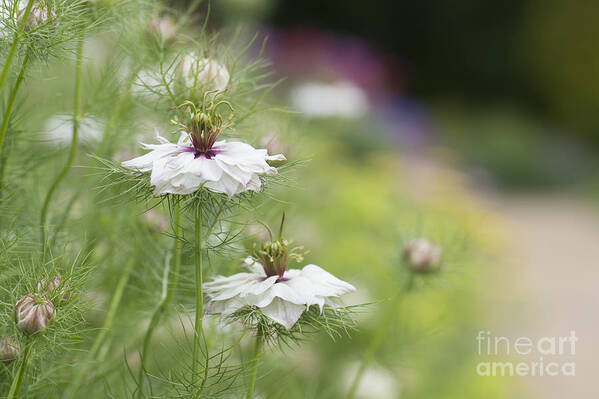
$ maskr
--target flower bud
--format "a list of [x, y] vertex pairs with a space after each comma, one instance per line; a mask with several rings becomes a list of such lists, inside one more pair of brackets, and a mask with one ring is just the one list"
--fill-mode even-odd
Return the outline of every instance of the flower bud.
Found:
[[199, 58], [194, 52], [181, 57], [176, 68], [176, 74], [179, 80], [188, 88], [203, 88], [207, 90], [217, 90], [221, 91], [226, 88], [230, 77], [229, 73], [225, 67], [214, 60], [207, 58]]
[[275, 133], [271, 133], [261, 138], [260, 143], [260, 147], [267, 149], [269, 154], [277, 154], [282, 153], [289, 159], [290, 147], [287, 143], [280, 140], [279, 136]]
[[[43, 25], [49, 22], [53, 25], [56, 25], [56, 16], [55, 11], [51, 10], [47, 2], [43, 1], [38, 1], [33, 4], [28, 17], [25, 23], [27, 27], [31, 28], [35, 28], [39, 26]], [[26, 6], [19, 11], [19, 17], [21, 20], [24, 16], [26, 11]]]
[[159, 232], [163, 233], [168, 231], [170, 227], [169, 221], [167, 219], [163, 214], [158, 211], [154, 209], [150, 209], [143, 214], [143, 218], [149, 227], [152, 231]]
[[55, 275], [53, 279], [48, 279], [44, 277], [38, 282], [37, 287], [38, 292], [44, 295], [49, 298], [53, 301], [58, 304], [63, 304], [71, 298], [71, 293], [70, 286], [68, 280], [63, 281], [60, 275]]
[[269, 232], [262, 224], [258, 223], [254, 223], [246, 226], [246, 231], [248, 235], [251, 239], [251, 241], [266, 242], [270, 240]]
[[7, 337], [0, 339], [0, 361], [7, 363], [9, 363], [16, 359], [20, 354], [20, 345], [18, 341], [13, 337]]
[[148, 24], [147, 29], [148, 33], [151, 37], [155, 37], [167, 42], [175, 38], [176, 32], [175, 26], [170, 19], [166, 18], [153, 18]]
[[44, 296], [37, 293], [29, 294], [24, 295], [15, 306], [15, 322], [18, 329], [22, 332], [29, 335], [42, 334], [46, 329], [48, 324], [51, 322], [55, 315], [55, 311], [53, 303]]
[[430, 273], [439, 271], [442, 265], [442, 250], [440, 246], [430, 240], [422, 238], [412, 240], [403, 250], [404, 258], [407, 262], [410, 269], [415, 273]]

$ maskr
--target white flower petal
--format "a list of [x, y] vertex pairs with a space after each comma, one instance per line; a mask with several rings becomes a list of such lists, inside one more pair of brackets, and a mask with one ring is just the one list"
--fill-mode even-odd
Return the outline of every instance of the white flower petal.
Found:
[[196, 175], [205, 181], [218, 181], [222, 178], [223, 171], [216, 162], [216, 161], [212, 159], [208, 159], [204, 157], [200, 156], [189, 163], [186, 167], [186, 172]]
[[206, 313], [211, 314], [220, 314], [223, 316], [227, 316], [244, 307], [248, 305], [245, 302], [241, 301], [237, 298], [235, 298], [225, 301], [211, 301], [207, 304], [205, 309]]
[[263, 267], [261, 264], [250, 257], [246, 257], [244, 261], [245, 266], [249, 269], [250, 269], [252, 273], [258, 274], [262, 276], [266, 277]]
[[285, 155], [281, 154], [277, 154], [275, 155], [269, 155], [265, 157], [266, 160], [273, 161], [285, 161], [286, 159]]
[[348, 283], [337, 278], [320, 267], [311, 264], [304, 267], [301, 271], [301, 276], [310, 280], [313, 285], [316, 295], [323, 296], [339, 296], [343, 294], [355, 291], [355, 287]]
[[290, 303], [276, 297], [268, 306], [261, 308], [263, 314], [278, 323], [284, 326], [288, 331], [292, 328], [305, 310], [305, 306]]

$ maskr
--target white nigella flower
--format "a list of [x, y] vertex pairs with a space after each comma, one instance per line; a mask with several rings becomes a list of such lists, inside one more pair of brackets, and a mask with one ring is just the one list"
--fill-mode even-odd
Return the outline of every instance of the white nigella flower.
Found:
[[155, 188], [154, 195], [171, 194], [190, 194], [203, 187], [211, 191], [219, 193], [226, 193], [229, 197], [250, 190], [258, 192], [261, 188], [260, 174], [277, 174], [277, 169], [266, 162], [276, 160], [281, 161], [286, 159], [282, 154], [270, 156], [265, 149], [256, 149], [250, 145], [242, 142], [222, 140], [214, 142], [209, 149], [203, 151], [198, 147], [194, 146], [187, 133], [182, 132], [179, 141], [175, 144], [162, 137], [157, 132], [157, 138], [160, 144], [142, 144], [144, 148], [152, 151], [144, 155], [121, 163], [125, 167], [142, 172], [151, 172], [150, 182]]
[[277, 174], [277, 169], [266, 162], [286, 160], [282, 154], [271, 155], [264, 149], [257, 149], [243, 142], [222, 140], [217, 141], [219, 135], [227, 126], [222, 122], [222, 118], [213, 111], [198, 112], [192, 103], [186, 104], [193, 108], [191, 127], [179, 124], [183, 129], [178, 143], [171, 143], [157, 133], [158, 144], [143, 144], [144, 148], [152, 151], [144, 155], [122, 163], [123, 166], [141, 172], [151, 172], [150, 181], [154, 188], [155, 195], [169, 194], [190, 194], [203, 187], [214, 192], [227, 194], [229, 197], [249, 190], [258, 192], [261, 188], [260, 174]]
[[[68, 146], [72, 143], [73, 120], [73, 115], [63, 114], [59, 114], [51, 117], [46, 123], [44, 131], [48, 142], [52, 145], [60, 147]], [[82, 144], [90, 144], [101, 141], [104, 133], [104, 125], [92, 117], [86, 117], [79, 120], [78, 139]]]
[[214, 60], [207, 58], [202, 58], [193, 52], [182, 56], [178, 63], [175, 73], [177, 77], [184, 83], [187, 88], [204, 88], [207, 90], [217, 90], [221, 91], [226, 88], [230, 78], [230, 75], [226, 67]]
[[324, 305], [336, 306], [331, 299], [355, 290], [354, 286], [337, 278], [318, 266], [310, 264], [301, 269], [290, 269], [285, 271], [281, 278], [278, 274], [268, 275], [262, 265], [251, 258], [247, 258], [245, 262], [250, 271], [249, 273], [239, 273], [228, 277], [218, 276], [210, 282], [204, 284], [204, 291], [208, 298], [207, 313], [219, 314], [226, 316], [246, 306], [257, 306], [265, 316], [282, 325], [287, 329], [291, 329], [303, 313], [312, 305], [318, 305], [322, 311]]
[[302, 84], [293, 88], [290, 94], [290, 99], [293, 106], [310, 117], [325, 117], [356, 118], [363, 117], [368, 110], [369, 106], [367, 97], [364, 91], [360, 88], [349, 82], [339, 82], [331, 84], [327, 84], [311, 82]]

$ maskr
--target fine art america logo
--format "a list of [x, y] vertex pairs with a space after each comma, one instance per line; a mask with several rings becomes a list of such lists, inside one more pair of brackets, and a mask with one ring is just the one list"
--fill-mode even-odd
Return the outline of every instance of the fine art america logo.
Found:
[[478, 354], [486, 359], [477, 364], [477, 374], [483, 376], [575, 376], [575, 363], [573, 359], [576, 352], [576, 343], [578, 339], [574, 330], [565, 336], [548, 336], [535, 339], [524, 336], [514, 338], [493, 335], [490, 331], [479, 331], [476, 337]]

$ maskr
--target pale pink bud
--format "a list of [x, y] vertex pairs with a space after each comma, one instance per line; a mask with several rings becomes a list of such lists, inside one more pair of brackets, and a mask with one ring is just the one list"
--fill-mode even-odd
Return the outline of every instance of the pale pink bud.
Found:
[[53, 301], [58, 304], [62, 304], [67, 301], [71, 298], [71, 293], [70, 286], [68, 280], [63, 281], [60, 275], [55, 275], [52, 279], [43, 277], [37, 284], [37, 288], [38, 292], [44, 295], [49, 298]]
[[164, 232], [168, 231], [170, 227], [169, 222], [166, 217], [155, 209], [151, 209], [146, 211], [143, 216], [146, 221], [149, 225], [151, 229], [157, 232]]
[[[49, 23], [56, 26], [56, 15], [53, 10], [51, 10], [47, 2], [43, 1], [38, 1], [33, 4], [28, 17], [25, 22], [26, 26], [33, 28]], [[26, 7], [23, 7], [19, 13], [19, 17], [21, 20], [24, 16], [26, 11]]]
[[263, 225], [258, 223], [250, 224], [246, 226], [246, 232], [255, 240], [261, 243], [270, 241], [272, 239], [269, 234], [268, 230]]
[[13, 337], [7, 337], [0, 339], [0, 361], [7, 363], [9, 363], [16, 359], [20, 354], [20, 345], [18, 341]]
[[288, 143], [282, 142], [279, 137], [276, 133], [271, 133], [261, 138], [260, 143], [260, 147], [267, 149], [268, 154], [282, 154], [289, 158], [290, 148]]
[[442, 267], [442, 250], [440, 246], [430, 240], [422, 238], [418, 238], [411, 241], [404, 249], [404, 257], [407, 262], [410, 269], [416, 273], [427, 273], [436, 272]]
[[49, 324], [55, 316], [55, 311], [54, 306], [51, 301], [41, 294], [35, 293], [25, 294], [16, 304], [14, 313], [16, 326], [23, 333], [30, 335], [40, 334], [44, 332]]
[[176, 31], [175, 27], [170, 19], [166, 18], [153, 18], [148, 24], [148, 31], [150, 35], [158, 37], [165, 41], [169, 41], [175, 38]]

